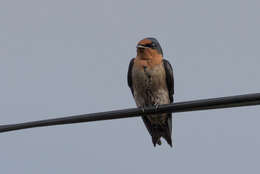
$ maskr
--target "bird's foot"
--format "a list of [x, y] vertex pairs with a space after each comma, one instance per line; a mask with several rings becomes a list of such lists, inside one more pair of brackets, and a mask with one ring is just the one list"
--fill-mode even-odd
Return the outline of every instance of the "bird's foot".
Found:
[[155, 105], [154, 105], [156, 110], [158, 110], [159, 106], [160, 106], [159, 103], [155, 103]]
[[145, 111], [144, 107], [140, 106], [142, 107], [138, 107], [142, 110], [143, 114]]

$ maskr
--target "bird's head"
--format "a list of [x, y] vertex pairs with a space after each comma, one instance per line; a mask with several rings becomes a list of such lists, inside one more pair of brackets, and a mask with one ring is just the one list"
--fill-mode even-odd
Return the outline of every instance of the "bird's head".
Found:
[[161, 57], [163, 56], [163, 52], [161, 47], [157, 39], [150, 37], [146, 38], [145, 38], [138, 42], [137, 47], [137, 56], [141, 59], [147, 60], [152, 59], [159, 56], [160, 57]]

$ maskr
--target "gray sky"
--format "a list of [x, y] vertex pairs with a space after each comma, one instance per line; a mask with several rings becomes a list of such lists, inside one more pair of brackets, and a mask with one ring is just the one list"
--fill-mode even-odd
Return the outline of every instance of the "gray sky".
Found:
[[[156, 37], [162, 45], [165, 56], [173, 65], [175, 76], [175, 101], [181, 101], [258, 92], [260, 84], [258, 79], [260, 60], [259, 44], [260, 38], [259, 1], [226, 0], [210, 1], [203, 0], [145, 1], [132, 0], [128, 1], [113, 0], [95, 1], [83, 1], [47, 0], [43, 1], [27, 0], [2, 0], [0, 6], [0, 80], [0, 124], [7, 124], [79, 114], [134, 107], [135, 103], [126, 82], [126, 74], [130, 59], [136, 55], [135, 47], [137, 42], [147, 36]], [[260, 147], [259, 107], [238, 108], [174, 114], [173, 140], [175, 148], [170, 148], [164, 141], [162, 146], [154, 148], [150, 138], [140, 118], [135, 118], [32, 129], [0, 134], [1, 147], [0, 154], [0, 173], [24, 173], [29, 174], [66, 173], [151, 173], [176, 173], [180, 174], [193, 173], [204, 174], [234, 173], [238, 174], [251, 173], [259, 173]]]

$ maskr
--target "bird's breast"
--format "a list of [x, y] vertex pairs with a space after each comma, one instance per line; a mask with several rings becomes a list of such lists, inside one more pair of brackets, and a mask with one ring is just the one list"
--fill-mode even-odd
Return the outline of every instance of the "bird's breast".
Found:
[[138, 65], [133, 67], [132, 75], [133, 83], [134, 94], [135, 100], [138, 106], [144, 106], [156, 104], [164, 104], [169, 103], [169, 99], [168, 90], [166, 84], [165, 70], [163, 65], [162, 63], [152, 67], [146, 66], [144, 63], [142, 66]]
[[141, 66], [134, 66], [133, 71], [133, 75], [132, 73], [134, 83], [136, 87], [151, 88], [153, 88], [157, 89], [164, 86], [163, 83], [165, 83], [165, 71], [162, 65], [162, 64], [155, 66], [152, 68], [151, 68], [148, 66], [144, 65], [140, 67]]

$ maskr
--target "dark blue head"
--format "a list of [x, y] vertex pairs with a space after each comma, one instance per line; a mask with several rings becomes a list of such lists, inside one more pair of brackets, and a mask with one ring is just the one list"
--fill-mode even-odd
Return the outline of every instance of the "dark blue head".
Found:
[[142, 48], [140, 49], [145, 48], [149, 48], [155, 50], [157, 50], [159, 54], [161, 54], [163, 57], [163, 52], [161, 47], [159, 43], [156, 38], [150, 37], [146, 37], [148, 38], [145, 38], [138, 43], [137, 48]]

